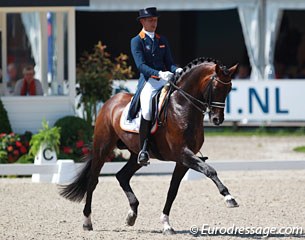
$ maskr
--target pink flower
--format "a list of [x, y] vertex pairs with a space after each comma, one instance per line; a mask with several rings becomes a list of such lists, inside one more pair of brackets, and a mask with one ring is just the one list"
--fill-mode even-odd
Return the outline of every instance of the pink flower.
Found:
[[80, 140], [76, 142], [76, 147], [78, 148], [82, 148], [84, 145], [84, 141], [82, 140]]
[[18, 150], [14, 150], [13, 153], [13, 155], [18, 156], [19, 155], [19, 151]]
[[15, 161], [14, 155], [13, 157], [10, 153], [8, 156], [8, 162], [12, 163], [13, 162]]
[[21, 146], [20, 150], [22, 154], [23, 154], [27, 153], [27, 149], [23, 146]]
[[69, 154], [73, 152], [73, 149], [69, 147], [65, 146], [63, 148], [63, 152], [67, 154]]
[[3, 137], [6, 136], [6, 133], [1, 133], [0, 136], [1, 139]]
[[89, 152], [89, 148], [85, 147], [82, 148], [82, 153], [84, 154], [88, 154]]
[[8, 153], [9, 152], [13, 151], [13, 147], [12, 146], [8, 146], [7, 149]]

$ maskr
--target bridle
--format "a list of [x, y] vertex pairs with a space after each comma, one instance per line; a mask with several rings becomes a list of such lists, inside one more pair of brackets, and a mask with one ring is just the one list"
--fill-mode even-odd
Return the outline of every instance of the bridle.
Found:
[[204, 96], [206, 95], [207, 102], [204, 102], [194, 97], [179, 87], [173, 82], [171, 80], [167, 82], [175, 89], [188, 101], [199, 111], [204, 115], [205, 113], [209, 113], [211, 111], [211, 107], [220, 108], [224, 109], [225, 107], [225, 102], [222, 102], [212, 101], [212, 92], [213, 94], [212, 87], [212, 83], [214, 80], [222, 84], [227, 85], [231, 84], [231, 81], [227, 82], [224, 82], [219, 79], [215, 73], [214, 75], [212, 75], [206, 88], [203, 95]]

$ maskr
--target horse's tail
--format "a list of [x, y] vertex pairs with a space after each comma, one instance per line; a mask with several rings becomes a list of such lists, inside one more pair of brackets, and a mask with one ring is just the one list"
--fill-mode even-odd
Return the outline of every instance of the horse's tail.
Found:
[[93, 157], [90, 153], [83, 158], [87, 160], [85, 164], [85, 165], [78, 175], [77, 175], [72, 183], [66, 186], [63, 186], [60, 191], [60, 195], [64, 197], [69, 200], [76, 202], [81, 202], [85, 196], [86, 192], [87, 192], [88, 182], [90, 176], [89, 172], [92, 164]]

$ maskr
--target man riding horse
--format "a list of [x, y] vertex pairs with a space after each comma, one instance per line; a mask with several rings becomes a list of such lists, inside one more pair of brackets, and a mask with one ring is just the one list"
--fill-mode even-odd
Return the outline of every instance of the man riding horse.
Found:
[[[131, 50], [136, 66], [140, 72], [140, 76], [137, 91], [132, 101], [128, 116], [128, 120], [133, 120], [141, 107], [141, 111], [142, 113], [139, 132], [140, 134], [140, 150], [138, 157], [138, 163], [143, 166], [148, 164], [149, 159], [148, 150], [148, 141], [150, 134], [152, 122], [152, 101], [153, 97], [173, 76], [175, 72], [181, 72], [184, 70], [178, 67], [174, 64], [169, 45], [166, 38], [155, 33], [157, 26], [159, 16], [156, 8], [154, 7], [139, 10], [139, 15], [137, 19], [139, 20], [143, 28], [139, 34], [131, 40]], [[138, 102], [140, 96], [140, 106], [139, 106]]]
[[[88, 230], [93, 230], [91, 218], [93, 193], [98, 183], [101, 170], [107, 160], [111, 155], [115, 147], [123, 145], [131, 154], [129, 159], [116, 175], [117, 180], [128, 199], [130, 208], [127, 215], [126, 223], [129, 227], [134, 225], [138, 215], [139, 202], [130, 185], [130, 178], [148, 161], [147, 142], [150, 133], [152, 101], [152, 95], [172, 77], [174, 72], [181, 71], [174, 65], [166, 39], [154, 33], [157, 26], [158, 14], [155, 8], [141, 9], [139, 19], [143, 26], [142, 32], [131, 41], [132, 52], [137, 66], [141, 73], [138, 90], [134, 97], [128, 93], [118, 93], [105, 102], [98, 114], [95, 125], [92, 151], [84, 157], [86, 163], [73, 182], [63, 188], [60, 194], [71, 201], [81, 201], [86, 197], [86, 201], [83, 212], [84, 216], [83, 229]], [[159, 160], [176, 162], [165, 204], [160, 218], [163, 225], [163, 232], [170, 235], [175, 233], [169, 222], [169, 217], [172, 205], [176, 197], [182, 179], [188, 170], [192, 169], [205, 175], [213, 181], [224, 199], [227, 207], [238, 207], [238, 204], [227, 188], [219, 178], [215, 169], [206, 163], [204, 159], [197, 156], [204, 142], [204, 115], [207, 115], [213, 125], [220, 125], [224, 120], [225, 101], [232, 88], [232, 77], [236, 71], [237, 65], [227, 68], [217, 60], [201, 57], [192, 61], [183, 68], [183, 72], [175, 74], [175, 81], [171, 81], [170, 85], [174, 89], [168, 101], [166, 119], [151, 138], [151, 155]], [[132, 132], [125, 131], [121, 126], [121, 120], [124, 110], [129, 103], [132, 97], [136, 107], [140, 96], [142, 111], [142, 118], [140, 130], [141, 145], [139, 143], [139, 137]], [[137, 108], [132, 108], [129, 112], [129, 119], [135, 118]]]

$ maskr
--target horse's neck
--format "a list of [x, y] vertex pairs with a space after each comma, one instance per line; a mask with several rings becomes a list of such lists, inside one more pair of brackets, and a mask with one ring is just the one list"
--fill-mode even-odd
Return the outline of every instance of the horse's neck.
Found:
[[[172, 123], [176, 124], [178, 128], [182, 129], [193, 128], [197, 127], [198, 125], [202, 126], [203, 124], [203, 115], [201, 111], [193, 106], [190, 101], [187, 100], [180, 92], [176, 90], [172, 95], [170, 101], [171, 117]], [[183, 90], [190, 94], [195, 98], [199, 98], [199, 97], [195, 92], [197, 91], [192, 91], [185, 89]]]
[[[173, 121], [177, 122], [177, 125], [181, 124], [181, 127], [185, 128], [203, 126], [203, 116], [202, 111], [193, 106], [193, 104], [184, 97], [177, 89], [172, 95], [170, 103], [170, 107], [173, 113], [172, 115]], [[203, 80], [202, 75], [211, 75], [212, 70], [208, 67], [202, 65], [195, 68], [185, 75], [182, 79], [178, 81], [177, 86], [195, 98], [202, 101], [203, 95], [203, 91], [208, 85], [208, 80]], [[201, 106], [195, 103], [199, 108], [203, 106]]]

